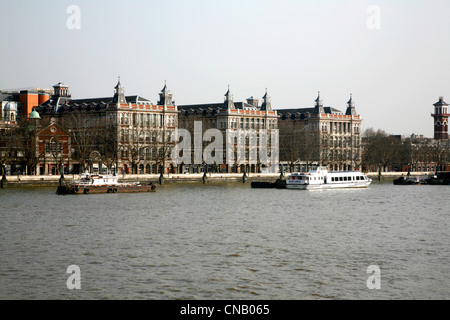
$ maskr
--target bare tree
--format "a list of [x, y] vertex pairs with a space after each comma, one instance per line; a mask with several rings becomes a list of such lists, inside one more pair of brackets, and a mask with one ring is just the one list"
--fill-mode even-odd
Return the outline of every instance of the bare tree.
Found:
[[364, 159], [365, 163], [369, 166], [372, 165], [376, 165], [378, 168], [379, 175], [381, 175], [381, 169], [386, 170], [389, 165], [394, 162], [398, 154], [399, 144], [398, 140], [393, 137], [389, 135], [384, 131], [380, 129], [376, 131], [372, 128], [367, 128], [364, 133], [365, 146]]
[[74, 111], [61, 119], [61, 125], [70, 133], [72, 144], [75, 149], [74, 156], [74, 160], [78, 161], [80, 165], [80, 171], [82, 172], [86, 169], [90, 153], [98, 149], [99, 135], [101, 135], [101, 127], [96, 119], [87, 115], [83, 112], [78, 111]]

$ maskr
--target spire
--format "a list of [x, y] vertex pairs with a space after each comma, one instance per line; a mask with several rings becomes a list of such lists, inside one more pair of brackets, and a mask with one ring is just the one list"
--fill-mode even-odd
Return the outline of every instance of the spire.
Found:
[[316, 106], [323, 105], [322, 102], [321, 98], [320, 97], [320, 90], [318, 93], [318, 96], [315, 101], [316, 102]]
[[173, 106], [174, 104], [173, 100], [172, 99], [172, 95], [168, 89], [167, 85], [167, 81], [165, 79], [164, 84], [164, 86], [160, 93], [159, 94], [160, 98], [158, 102], [158, 105], [167, 106]]
[[232, 96], [230, 92], [230, 85], [228, 85], [228, 89], [226, 93], [225, 94], [226, 99], [227, 98], [231, 98], [232, 100]]
[[235, 109], [235, 107], [233, 101], [233, 96], [230, 91], [230, 87], [228, 84], [228, 90], [225, 95], [224, 105], [225, 109]]
[[118, 82], [114, 89], [115, 89], [113, 100], [114, 103], [125, 104], [127, 103], [124, 93], [124, 90], [120, 82], [120, 75], [118, 78]]
[[356, 111], [355, 104], [352, 97], [352, 94], [350, 94], [350, 99], [347, 103], [348, 106], [346, 111], [346, 115], [349, 115], [354, 116], [358, 115]]
[[323, 106], [323, 102], [320, 97], [320, 90], [318, 93], [318, 96], [315, 101], [314, 113], [317, 114], [324, 114], [325, 112]]
[[167, 82], [168, 81], [164, 80], [164, 86], [161, 92], [164, 92], [168, 91], [167, 86]]
[[271, 99], [268, 95], [267, 90], [267, 88], [265, 88], [265, 95], [263, 96], [263, 100], [261, 108], [262, 111], [272, 111], [271, 103]]
[[118, 82], [116, 86], [115, 85], [115, 89], [117, 89], [121, 88], [120, 77], [119, 75], [118, 78]]

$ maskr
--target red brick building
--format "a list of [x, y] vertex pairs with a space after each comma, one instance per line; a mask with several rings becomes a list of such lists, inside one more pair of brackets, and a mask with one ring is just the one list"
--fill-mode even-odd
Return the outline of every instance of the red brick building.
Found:
[[67, 173], [72, 164], [71, 153], [71, 137], [68, 133], [55, 123], [51, 123], [36, 133], [36, 150], [39, 163], [39, 175], [49, 174], [53, 175], [61, 173], [60, 169], [64, 168], [64, 172]]

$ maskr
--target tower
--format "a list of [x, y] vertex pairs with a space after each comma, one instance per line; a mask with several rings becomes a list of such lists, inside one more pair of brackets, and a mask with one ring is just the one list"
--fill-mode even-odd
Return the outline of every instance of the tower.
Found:
[[63, 97], [70, 98], [71, 96], [70, 92], [69, 91], [69, 87], [63, 83], [61, 82], [59, 82], [59, 83], [53, 86], [54, 90], [54, 96], [57, 97]]
[[318, 96], [316, 100], [315, 101], [314, 114], [323, 114], [325, 113], [323, 105], [323, 102], [320, 97], [320, 92], [318, 92]]
[[128, 103], [127, 102], [124, 94], [124, 90], [120, 82], [120, 76], [118, 79], [118, 82], [114, 89], [115, 89], [113, 100], [113, 103], [124, 104]]
[[165, 81], [165, 85], [161, 92], [160, 94], [159, 92], [160, 99], [159, 97], [158, 105], [167, 106], [173, 106], [174, 104], [173, 105], [172, 95], [168, 89], [167, 86], [166, 82]]
[[448, 104], [445, 102], [443, 97], [440, 97], [438, 102], [434, 104], [434, 114], [431, 115], [434, 119], [434, 139], [439, 140], [448, 140], [448, 119], [450, 115], [448, 112]]
[[345, 114], [348, 115], [352, 116], [356, 116], [358, 115], [356, 111], [355, 105], [352, 98], [352, 94], [350, 94], [350, 99], [347, 103], [347, 109]]
[[225, 95], [224, 104], [224, 108], [227, 109], [235, 109], [234, 103], [233, 100], [233, 95], [231, 94], [229, 86], [228, 85], [228, 90]]
[[268, 95], [267, 91], [267, 87], [266, 90], [264, 97], [263, 95], [263, 100], [261, 108], [262, 111], [272, 111], [271, 103], [271, 99]]

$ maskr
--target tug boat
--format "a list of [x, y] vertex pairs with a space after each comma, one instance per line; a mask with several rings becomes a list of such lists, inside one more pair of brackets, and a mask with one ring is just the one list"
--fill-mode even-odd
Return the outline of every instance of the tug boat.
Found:
[[70, 184], [58, 186], [56, 193], [59, 195], [76, 194], [105, 193], [115, 193], [152, 192], [156, 192], [156, 186], [150, 182], [147, 184], [141, 184], [140, 182], [120, 183], [117, 176], [113, 175], [102, 175], [86, 173], [80, 177], [80, 180]]
[[286, 180], [286, 188], [289, 189], [313, 190], [322, 189], [352, 188], [366, 188], [371, 184], [372, 180], [359, 171], [351, 171], [329, 172], [326, 167], [317, 167], [311, 169], [308, 173], [302, 173], [298, 172], [290, 174]]

